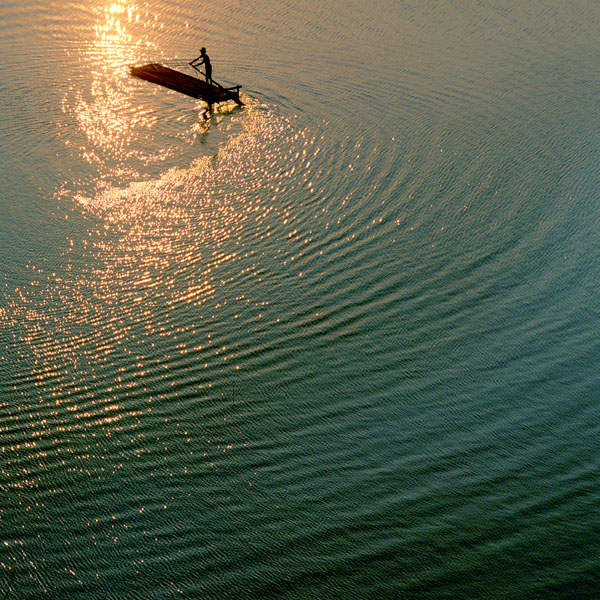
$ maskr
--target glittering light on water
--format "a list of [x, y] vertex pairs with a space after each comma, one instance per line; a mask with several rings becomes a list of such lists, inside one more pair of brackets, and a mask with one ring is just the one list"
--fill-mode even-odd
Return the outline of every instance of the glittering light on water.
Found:
[[[298, 222], [298, 209], [292, 200], [299, 190], [315, 195], [319, 176], [313, 166], [319, 145], [312, 133], [249, 97], [242, 112], [223, 105], [210, 119], [190, 122], [169, 117], [169, 131], [160, 130], [160, 112], [150, 99], [153, 89], [130, 79], [123, 65], [137, 62], [151, 46], [150, 37], [137, 34], [161, 25], [131, 2], [111, 2], [96, 11], [98, 18], [81, 55], [86, 76], [69, 84], [61, 103], [66, 118], [60, 135], [77, 160], [90, 166], [90, 185], [66, 182], [58, 197], [79, 207], [84, 231], [73, 232], [65, 244], [62, 269], [45, 269], [43, 264], [28, 266], [32, 284], [11, 290], [0, 317], [17, 369], [14, 381], [4, 382], [19, 403], [0, 407], [13, 436], [33, 445], [10, 449], [24, 460], [39, 461], [41, 476], [11, 470], [11, 476], [23, 486], [37, 486], [46, 470], [65, 468], [71, 474], [99, 478], [120, 468], [127, 458], [162, 452], [162, 431], [169, 431], [168, 412], [173, 406], [214, 396], [227, 377], [244, 367], [234, 340], [219, 338], [223, 322], [253, 331], [270, 327], [266, 315], [272, 299], [252, 288], [269, 280], [270, 274], [263, 257], [267, 254], [284, 266], [302, 255], [301, 244], [312, 236]], [[217, 149], [208, 153], [196, 139], [213, 134], [220, 136]], [[169, 154], [175, 164], [159, 171], [162, 159]], [[172, 129], [187, 130], [173, 142]], [[154, 440], [146, 434], [160, 421]], [[222, 446], [224, 452], [233, 448], [234, 437]]]
[[[73, 196], [85, 213], [93, 217], [89, 230], [65, 247], [63, 272], [46, 272], [41, 266], [31, 265], [32, 285], [16, 292], [0, 317], [15, 333], [13, 348], [22, 364], [21, 383], [12, 385], [16, 394], [28, 394], [33, 387], [40, 399], [19, 416], [20, 409], [8, 411], [22, 422], [35, 424], [27, 438], [55, 449], [44, 460], [48, 465], [57, 457], [67, 457], [72, 469], [94, 476], [109, 447], [119, 444], [120, 452], [146, 452], [150, 443], [143, 435], [143, 423], [155, 420], [154, 409], [168, 399], [177, 399], [181, 394], [214, 395], [213, 387], [219, 378], [217, 364], [237, 372], [240, 367], [234, 346], [212, 339], [213, 323], [226, 317], [236, 323], [244, 314], [255, 324], [262, 320], [270, 299], [235, 291], [253, 280], [260, 283], [267, 275], [252, 240], [266, 240], [274, 255], [283, 255], [288, 244], [296, 246], [300, 232], [293, 207], [285, 202], [286, 194], [299, 184], [295, 175], [314, 153], [314, 137], [271, 112], [250, 102], [247, 110], [228, 116], [232, 133], [220, 147], [217, 156], [196, 158], [189, 166], [167, 169], [160, 177], [131, 182], [121, 187], [107, 183], [95, 193]], [[208, 374], [202, 377], [191, 375], [198, 369]]]
[[73, 147], [86, 162], [104, 167], [109, 156], [113, 161], [117, 157], [122, 163], [129, 158], [143, 154], [134, 147], [140, 130], [149, 129], [156, 123], [157, 118], [151, 115], [148, 108], [137, 106], [132, 100], [127, 80], [127, 65], [137, 62], [144, 52], [154, 49], [148, 35], [142, 34], [146, 30], [152, 30], [156, 25], [155, 21], [142, 13], [135, 4], [124, 0], [97, 8], [98, 20], [94, 25], [91, 39], [80, 58], [85, 60], [81, 79], [71, 85], [62, 100], [62, 108], [64, 113], [75, 120], [84, 139], [77, 147], [69, 134], [71, 129], [68, 121], [64, 126], [63, 138], [67, 146]]

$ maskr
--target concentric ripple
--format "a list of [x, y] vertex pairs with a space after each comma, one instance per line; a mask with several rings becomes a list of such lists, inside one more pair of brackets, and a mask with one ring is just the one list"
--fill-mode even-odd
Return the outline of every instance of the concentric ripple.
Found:
[[[3, 176], [0, 187], [0, 598], [197, 598], [589, 598], [598, 588], [598, 374], [598, 187], [599, 135], [596, 37], [600, 14], [595, 3], [468, 4], [376, 1], [202, 4], [153, 0], [30, 3], [9, 0], [0, 7]], [[181, 70], [202, 45], [208, 47], [219, 82], [243, 85], [245, 107], [223, 106], [209, 117], [202, 103], [129, 76], [127, 65], [161, 60]]]

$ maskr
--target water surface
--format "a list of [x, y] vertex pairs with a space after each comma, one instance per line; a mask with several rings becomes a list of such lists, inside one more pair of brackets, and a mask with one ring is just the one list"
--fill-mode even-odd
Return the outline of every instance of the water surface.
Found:
[[[10, 598], [593, 598], [598, 594], [600, 421], [598, 261], [600, 132], [597, 35], [600, 9], [595, 2], [434, 2], [302, 2], [205, 4], [151, 0], [84, 3], [5, 1], [0, 9], [2, 174], [0, 194], [0, 590]], [[206, 120], [202, 103], [128, 76], [127, 65], [159, 60], [181, 68], [206, 45], [218, 81], [243, 84], [245, 109], [225, 106]]]

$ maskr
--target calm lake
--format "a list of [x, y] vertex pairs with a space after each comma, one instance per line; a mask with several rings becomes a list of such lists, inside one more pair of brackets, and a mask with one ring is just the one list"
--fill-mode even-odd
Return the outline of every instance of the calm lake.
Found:
[[[0, 11], [0, 594], [3, 599], [161, 600], [176, 599], [590, 599], [600, 597], [600, 82], [600, 4], [596, 0], [466, 1], [373, 0], [268, 2], [155, 0], [2, 0]], [[184, 71], [203, 45], [211, 56], [214, 78], [225, 85], [241, 84], [245, 108], [223, 105], [207, 118], [202, 102], [130, 76], [128, 65], [159, 62]]]

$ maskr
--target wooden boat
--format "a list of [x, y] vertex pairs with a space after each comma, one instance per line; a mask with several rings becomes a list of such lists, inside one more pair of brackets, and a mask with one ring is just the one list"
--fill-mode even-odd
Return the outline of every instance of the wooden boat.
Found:
[[240, 85], [226, 88], [217, 83], [213, 80], [212, 84], [198, 78], [180, 72], [157, 63], [152, 63], [140, 66], [130, 66], [130, 71], [132, 76], [160, 85], [181, 93], [206, 102], [211, 110], [213, 104], [233, 99], [240, 107], [244, 104], [240, 99]]

